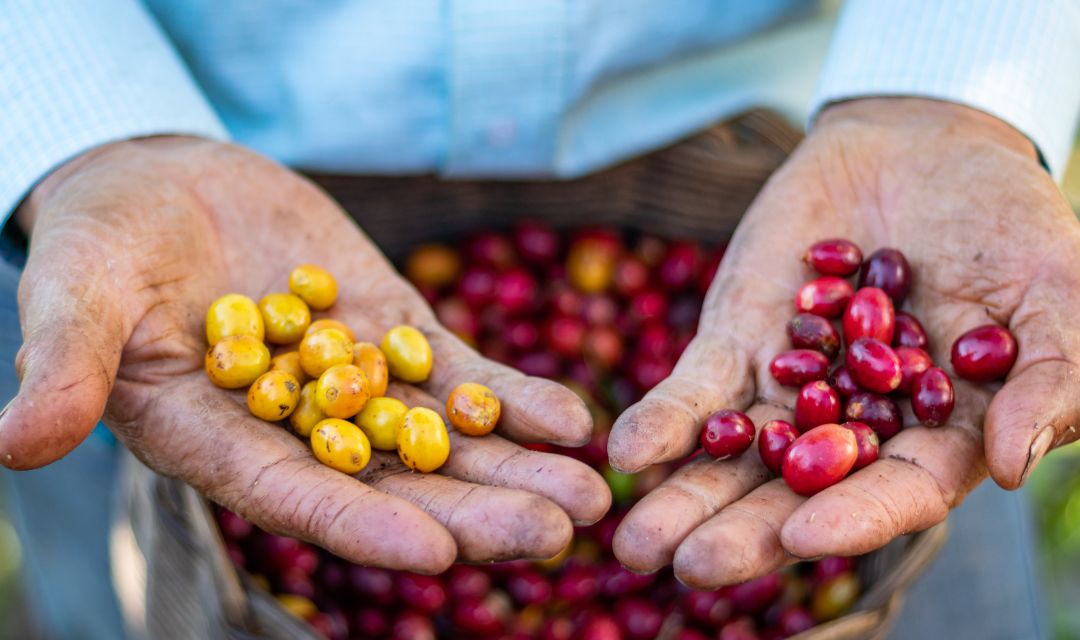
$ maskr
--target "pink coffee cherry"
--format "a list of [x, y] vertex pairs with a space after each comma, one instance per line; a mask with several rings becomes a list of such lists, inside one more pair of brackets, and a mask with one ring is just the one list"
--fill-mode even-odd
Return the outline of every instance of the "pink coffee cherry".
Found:
[[879, 393], [888, 393], [898, 388], [902, 379], [901, 363], [896, 353], [886, 343], [870, 338], [859, 338], [850, 345], [846, 357], [846, 365], [855, 380], [862, 388]]
[[784, 458], [782, 470], [784, 480], [795, 493], [805, 496], [810, 496], [840, 481], [851, 471], [858, 457], [856, 437], [852, 431], [837, 424], [823, 424], [801, 435], [789, 448]]
[[901, 430], [902, 426], [902, 416], [898, 407], [892, 399], [883, 395], [868, 392], [860, 391], [849, 398], [845, 406], [844, 415], [845, 420], [865, 423], [877, 433], [881, 442], [885, 442]]
[[935, 427], [945, 424], [948, 420], [954, 407], [954, 391], [952, 383], [945, 371], [940, 368], [934, 367], [925, 371], [915, 378], [911, 393], [911, 403], [913, 411], [923, 425], [929, 427]]
[[755, 427], [752, 421], [743, 413], [732, 410], [721, 410], [710, 415], [705, 421], [700, 438], [701, 445], [707, 454], [719, 461], [740, 455], [750, 447], [754, 439]]
[[893, 339], [893, 347], [912, 347], [928, 350], [928, 340], [926, 332], [917, 318], [913, 315], [903, 311], [896, 312], [895, 323], [895, 329]]
[[862, 254], [859, 248], [853, 243], [844, 239], [829, 239], [817, 242], [810, 247], [804, 256], [804, 262], [821, 275], [846, 277], [855, 273], [859, 268], [862, 262]]
[[895, 352], [901, 363], [901, 381], [897, 389], [897, 393], [910, 394], [913, 383], [916, 377], [933, 366], [932, 358], [923, 349], [915, 347], [897, 347]]
[[858, 470], [877, 460], [879, 456], [880, 439], [871, 427], [864, 423], [853, 421], [843, 422], [841, 426], [850, 430], [855, 434], [858, 453], [857, 457], [853, 470]]
[[805, 432], [819, 425], [838, 421], [841, 413], [841, 401], [838, 393], [825, 382], [820, 380], [805, 384], [797, 395], [794, 413], [796, 427], [801, 432]]
[[770, 373], [782, 386], [799, 387], [809, 382], [823, 379], [828, 375], [829, 360], [825, 355], [818, 351], [806, 349], [798, 349], [778, 354], [770, 364]]
[[797, 312], [804, 312], [830, 319], [839, 318], [854, 294], [854, 290], [851, 284], [846, 280], [838, 277], [826, 276], [811, 281], [803, 285], [797, 292], [795, 303]]
[[910, 267], [905, 257], [900, 251], [890, 248], [882, 248], [871, 254], [863, 265], [859, 280], [859, 287], [876, 287], [882, 289], [893, 301], [896, 306], [900, 306], [907, 296], [911, 285], [911, 272]]
[[971, 330], [960, 336], [953, 344], [951, 354], [951, 362], [954, 370], [959, 377], [976, 382], [986, 382], [1006, 377], [1017, 359], [1017, 342], [1009, 330], [998, 325], [985, 325]]
[[782, 420], [770, 420], [761, 427], [758, 437], [758, 444], [759, 454], [764, 464], [775, 474], [780, 475], [782, 462], [787, 449], [799, 436], [799, 431], [789, 422]]
[[791, 319], [787, 326], [787, 332], [793, 346], [797, 349], [808, 349], [822, 352], [830, 361], [838, 354], [840, 345], [839, 335], [830, 321], [820, 316], [807, 313], [800, 313]]
[[883, 290], [873, 287], [866, 287], [856, 291], [845, 311], [842, 324], [845, 344], [849, 345], [859, 338], [868, 337], [878, 340], [887, 345], [892, 342], [895, 324], [895, 314], [892, 301]]

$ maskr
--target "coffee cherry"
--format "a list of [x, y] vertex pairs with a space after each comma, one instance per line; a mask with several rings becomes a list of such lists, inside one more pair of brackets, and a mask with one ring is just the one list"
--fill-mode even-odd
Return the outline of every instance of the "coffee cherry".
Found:
[[809, 349], [821, 352], [830, 360], [834, 358], [839, 351], [840, 343], [839, 335], [830, 321], [822, 317], [807, 313], [800, 313], [790, 320], [787, 326], [787, 333], [795, 349]]
[[841, 365], [834, 369], [827, 379], [827, 381], [840, 395], [845, 400], [861, 390], [857, 384], [846, 366]]
[[496, 276], [494, 287], [494, 296], [493, 303], [508, 314], [517, 314], [526, 310], [536, 302], [537, 287], [535, 279], [527, 270], [520, 268], [513, 268]]
[[800, 436], [789, 448], [783, 460], [782, 469], [784, 480], [795, 493], [805, 496], [810, 496], [842, 480], [852, 469], [858, 457], [856, 438], [853, 432], [836, 424], [825, 424], [814, 428]]
[[678, 291], [690, 285], [696, 277], [702, 261], [700, 249], [695, 243], [687, 242], [674, 242], [669, 245], [667, 252], [657, 269], [657, 276], [660, 283], [668, 291]]
[[373, 397], [364, 406], [355, 419], [357, 426], [365, 433], [374, 449], [386, 451], [394, 451], [396, 447], [397, 433], [403, 423], [406, 414], [408, 410], [407, 406], [398, 399], [387, 397]]
[[911, 284], [911, 274], [910, 267], [905, 257], [900, 251], [890, 248], [882, 248], [871, 254], [863, 265], [859, 280], [859, 287], [876, 287], [882, 289], [893, 301], [896, 306], [900, 306], [907, 297]]
[[902, 379], [901, 363], [895, 352], [885, 343], [872, 338], [859, 338], [850, 345], [846, 357], [846, 366], [855, 380], [861, 388], [880, 393], [888, 393], [898, 388]]
[[353, 360], [353, 344], [343, 332], [333, 328], [329, 328], [305, 336], [302, 340], [298, 349], [300, 364], [306, 374], [316, 379], [325, 371], [331, 367], [339, 365], [351, 364]]
[[828, 375], [829, 360], [825, 355], [818, 351], [807, 349], [797, 349], [779, 354], [770, 362], [770, 374], [782, 385], [792, 387], [799, 387], [813, 381], [822, 380]]
[[285, 419], [293, 412], [300, 399], [300, 383], [291, 375], [282, 371], [269, 371], [260, 376], [249, 389], [247, 396], [247, 405], [252, 415], [266, 421], [273, 422]]
[[422, 575], [406, 572], [401, 572], [396, 575], [395, 588], [398, 599], [413, 609], [428, 614], [434, 614], [442, 610], [447, 603], [446, 591], [440, 580], [434, 576]]
[[791, 423], [781, 420], [770, 420], [761, 427], [758, 439], [759, 455], [766, 467], [776, 475], [780, 474], [784, 455], [787, 449], [799, 436], [798, 430]]
[[294, 410], [289, 417], [289, 424], [294, 433], [305, 438], [309, 437], [316, 424], [327, 418], [318, 405], [316, 398], [317, 380], [311, 380], [303, 385], [300, 392], [300, 397]]
[[701, 445], [707, 454], [718, 460], [722, 460], [738, 456], [748, 449], [754, 440], [755, 427], [751, 420], [743, 413], [732, 410], [722, 410], [712, 414], [705, 420], [700, 437]]
[[806, 283], [797, 292], [795, 302], [796, 311], [808, 313], [830, 319], [841, 317], [854, 292], [853, 288], [849, 282], [841, 278], [826, 276]]
[[303, 370], [300, 364], [299, 353], [296, 351], [289, 351], [273, 357], [270, 361], [269, 371], [280, 371], [288, 374], [292, 376], [301, 384], [307, 382], [310, 378]]
[[1017, 342], [1009, 330], [997, 325], [985, 325], [971, 330], [960, 336], [953, 344], [951, 354], [951, 362], [954, 370], [959, 377], [976, 382], [987, 382], [1005, 377], [1011, 369], [1017, 357]]
[[858, 453], [853, 470], [858, 470], [877, 460], [879, 456], [880, 439], [871, 427], [861, 422], [849, 421], [843, 423], [841, 426], [850, 430], [855, 434]]
[[794, 411], [795, 425], [800, 432], [805, 432], [819, 425], [838, 422], [841, 412], [841, 401], [838, 393], [825, 382], [820, 380], [808, 383], [802, 387], [797, 397]]
[[389, 379], [388, 363], [385, 355], [379, 347], [369, 342], [353, 342], [353, 357], [352, 364], [362, 370], [367, 378], [369, 385], [369, 392], [372, 397], [384, 396], [387, 390]]
[[865, 337], [876, 339], [888, 345], [892, 342], [895, 324], [895, 315], [892, 300], [881, 289], [870, 287], [858, 289], [853, 296], [843, 315], [843, 328], [845, 344], [850, 345], [857, 339]]
[[820, 241], [812, 245], [807, 251], [803, 258], [804, 262], [818, 273], [824, 276], [836, 276], [845, 277], [854, 274], [859, 268], [862, 262], [862, 254], [858, 246], [848, 240], [840, 239], [829, 239]]
[[323, 318], [314, 321], [310, 324], [305, 332], [305, 336], [310, 335], [319, 331], [332, 328], [340, 331], [347, 336], [349, 340], [355, 342], [356, 338], [354, 333], [350, 327], [344, 323], [338, 320], [330, 318]]
[[206, 317], [206, 335], [208, 343], [211, 347], [225, 337], [236, 335], [248, 335], [262, 342], [264, 337], [265, 329], [262, 315], [254, 301], [245, 296], [237, 294], [228, 294], [216, 300], [209, 307]]
[[469, 436], [480, 436], [487, 435], [495, 428], [501, 413], [501, 403], [492, 390], [485, 386], [477, 383], [464, 383], [459, 385], [450, 392], [446, 402], [446, 414], [451, 424], [460, 432]]
[[250, 335], [233, 335], [222, 338], [208, 350], [204, 359], [204, 368], [211, 382], [216, 386], [227, 389], [237, 389], [249, 386], [260, 376], [268, 370], [270, 361], [269, 351], [263, 342]]
[[382, 339], [381, 348], [386, 357], [390, 374], [405, 382], [415, 383], [422, 382], [428, 378], [433, 364], [433, 356], [431, 347], [426, 337], [417, 329], [411, 326], [401, 325], [389, 330]]
[[350, 364], [332, 366], [319, 377], [316, 387], [316, 402], [325, 415], [331, 418], [348, 419], [359, 413], [370, 397], [369, 384], [366, 376], [360, 368]]
[[860, 588], [857, 576], [852, 572], [848, 572], [836, 576], [822, 583], [815, 588], [811, 602], [811, 610], [815, 619], [822, 623], [839, 617], [851, 609], [858, 597]]
[[616, 604], [614, 613], [616, 621], [628, 640], [652, 640], [657, 637], [664, 619], [664, 615], [657, 606], [644, 599], [638, 598], [620, 599]]
[[631, 254], [626, 254], [619, 258], [615, 266], [613, 276], [613, 290], [619, 295], [625, 298], [632, 297], [647, 287], [650, 274], [649, 269], [641, 259]]
[[435, 411], [422, 407], [414, 407], [407, 412], [397, 433], [397, 447], [400, 459], [410, 468], [426, 473], [432, 472], [442, 466], [448, 458], [450, 451], [449, 437], [443, 420]]
[[885, 442], [901, 430], [902, 426], [902, 417], [899, 409], [894, 401], [889, 397], [868, 392], [860, 391], [849, 398], [845, 407], [844, 416], [845, 420], [865, 423], [877, 433], [881, 442]]
[[815, 621], [808, 610], [800, 606], [789, 606], [781, 615], [778, 622], [778, 627], [781, 634], [786, 638], [808, 630], [815, 626]]
[[356, 425], [341, 419], [327, 418], [316, 424], [311, 434], [311, 448], [316, 458], [325, 465], [347, 474], [356, 474], [365, 468], [370, 460], [371, 448], [368, 439]]
[[275, 344], [289, 344], [299, 341], [304, 335], [311, 321], [310, 311], [306, 303], [296, 295], [281, 293], [272, 293], [263, 297], [259, 303], [259, 307], [265, 327], [265, 341]]
[[893, 342], [893, 347], [908, 347], [919, 348], [925, 350], [928, 348], [928, 339], [925, 331], [921, 324], [916, 317], [909, 313], [901, 311], [896, 313], [895, 322], [895, 328]]
[[914, 347], [897, 347], [895, 352], [900, 361], [901, 367], [901, 381], [897, 389], [900, 394], [911, 394], [912, 385], [916, 377], [934, 365], [930, 356], [924, 350]]
[[336, 280], [326, 269], [310, 264], [302, 264], [292, 271], [289, 278], [289, 288], [291, 292], [303, 300], [309, 308], [317, 310], [324, 310], [333, 305], [337, 297], [338, 288]]
[[432, 287], [438, 289], [453, 283], [461, 273], [462, 263], [461, 257], [457, 251], [441, 243], [431, 243], [418, 246], [410, 253], [405, 263], [404, 272], [407, 277], [414, 285]]
[[484, 267], [472, 266], [463, 273], [457, 285], [457, 296], [473, 309], [481, 309], [490, 303], [494, 296], [496, 276], [494, 272]]
[[933, 367], [920, 374], [915, 378], [911, 393], [911, 403], [914, 414], [924, 426], [933, 427], [943, 425], [948, 421], [954, 406], [954, 393], [953, 386], [946, 372], [942, 368]]
[[513, 236], [514, 244], [519, 255], [527, 262], [538, 265], [545, 265], [553, 262], [558, 258], [561, 241], [557, 233], [546, 223], [530, 220], [525, 220], [517, 223], [514, 229]]

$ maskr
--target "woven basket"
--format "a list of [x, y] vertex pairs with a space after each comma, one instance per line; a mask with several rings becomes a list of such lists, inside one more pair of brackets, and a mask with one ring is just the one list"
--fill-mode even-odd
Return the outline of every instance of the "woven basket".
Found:
[[[565, 182], [446, 182], [433, 178], [372, 178], [312, 176], [319, 184], [339, 200], [390, 258], [400, 258], [408, 248], [420, 242], [453, 238], [473, 229], [505, 226], [522, 217], [542, 218], [560, 228], [601, 224], [651, 233], [670, 238], [727, 239], [763, 183], [800, 141], [802, 135], [773, 113], [755, 110], [673, 146], [589, 177]], [[278, 606], [275, 599], [233, 568], [206, 502], [193, 490], [177, 480], [162, 478], [126, 455], [112, 540], [113, 578], [126, 622], [134, 637], [317, 639], [313, 631]], [[800, 640], [840, 640], [884, 637], [902, 605], [904, 591], [930, 563], [947, 536], [944, 525], [898, 539], [860, 561], [859, 572], [866, 589], [852, 613], [796, 636]]]

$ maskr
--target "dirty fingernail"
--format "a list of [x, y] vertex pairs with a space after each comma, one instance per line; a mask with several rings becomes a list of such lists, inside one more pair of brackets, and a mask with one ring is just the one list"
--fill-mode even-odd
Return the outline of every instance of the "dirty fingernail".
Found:
[[1049, 450], [1053, 443], [1055, 436], [1053, 428], [1048, 426], [1042, 430], [1033, 442], [1029, 450], [1028, 458], [1020, 482], [1021, 485], [1025, 484], [1028, 478], [1039, 462]]

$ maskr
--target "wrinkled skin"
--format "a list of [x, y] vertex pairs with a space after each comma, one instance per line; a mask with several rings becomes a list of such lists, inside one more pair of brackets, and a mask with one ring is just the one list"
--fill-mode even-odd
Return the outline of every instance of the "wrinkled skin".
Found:
[[[929, 332], [931, 356], [948, 371], [951, 342], [966, 330], [992, 321], [1008, 326], [1019, 340], [1019, 357], [1004, 385], [956, 382], [956, 408], [947, 425], [934, 429], [910, 426], [883, 446], [880, 460], [809, 499], [797, 496], [778, 479], [771, 479], [754, 449], [734, 461], [698, 460], [682, 468], [635, 507], [616, 534], [615, 553], [630, 569], [649, 572], [672, 562], [680, 580], [697, 587], [715, 586], [751, 578], [803, 557], [859, 554], [878, 548], [896, 536], [938, 524], [989, 473], [1005, 489], [1020, 486], [1047, 450], [1076, 439], [1080, 406], [1075, 390], [1080, 359], [1080, 226], [1056, 185], [1037, 161], [1032, 145], [1016, 131], [987, 115], [960, 106], [915, 99], [876, 99], [843, 103], [826, 109], [812, 134], [767, 184], [738, 228], [706, 300], [698, 336], [668, 378], [618, 420], [608, 444], [612, 463], [626, 472], [685, 456], [694, 448], [702, 418], [720, 408], [744, 409], [758, 426], [773, 418], [791, 421], [795, 390], [782, 388], [768, 375], [769, 360], [788, 347], [783, 325], [792, 317], [794, 291], [811, 276], [799, 258], [813, 241], [835, 237], [851, 238], [868, 254], [883, 245], [901, 249], [911, 262], [915, 280], [908, 303]], [[915, 425], [905, 400], [907, 424]]]
[[[18, 291], [24, 339], [16, 364], [22, 383], [19, 394], [0, 417], [0, 463], [17, 470], [38, 467], [60, 458], [82, 441], [100, 417], [133, 453], [158, 472], [183, 479], [216, 501], [273, 532], [301, 537], [356, 562], [427, 572], [443, 571], [455, 558], [467, 561], [553, 556], [569, 542], [573, 521], [594, 522], [608, 509], [611, 495], [601, 477], [572, 459], [525, 450], [514, 441], [548, 441], [580, 446], [593, 426], [585, 405], [569, 390], [486, 361], [439, 326], [422, 298], [398, 275], [343, 211], [311, 183], [282, 167], [241, 148], [188, 138], [155, 138], [113, 144], [88, 153], [48, 176], [20, 210], [17, 219], [31, 234], [30, 256]], [[475, 439], [452, 434], [453, 454], [437, 475], [409, 473], [393, 454], [379, 453], [355, 479], [318, 464], [304, 443], [280, 427], [251, 418], [244, 405], [244, 390], [229, 392], [213, 387], [203, 373], [204, 314], [212, 299], [234, 291], [259, 299], [264, 293], [285, 290], [290, 269], [303, 262], [319, 263], [338, 278], [341, 296], [330, 314], [353, 327], [361, 340], [377, 342], [388, 328], [399, 323], [414, 324], [430, 337], [436, 362], [431, 378], [419, 387], [391, 384], [390, 395], [439, 410], [453, 387], [469, 380], [490, 386], [504, 401], [500, 434]]]

